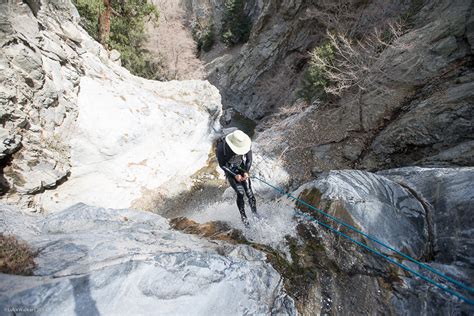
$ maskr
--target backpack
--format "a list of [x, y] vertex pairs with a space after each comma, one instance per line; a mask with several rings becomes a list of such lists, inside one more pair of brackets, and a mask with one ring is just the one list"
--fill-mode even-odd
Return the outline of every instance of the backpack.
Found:
[[[226, 128], [222, 129], [215, 133], [217, 134], [215, 142], [213, 145], [216, 147], [214, 147], [216, 158], [218, 155], [218, 147], [220, 143], [224, 143], [223, 146], [223, 152], [225, 156], [226, 154], [226, 150], [225, 137], [231, 133], [239, 129], [235, 127], [229, 127], [231, 128]], [[225, 167], [229, 169], [235, 174], [241, 173], [240, 172], [240, 167], [242, 167], [243, 160], [242, 159], [243, 155], [234, 155], [229, 162], [228, 161]], [[236, 161], [232, 161], [233, 158]]]
[[216, 138], [214, 144], [216, 151], [217, 149], [217, 145], [221, 142], [225, 141], [225, 137], [238, 129], [237, 127], [230, 127], [228, 128], [224, 128], [216, 132]]

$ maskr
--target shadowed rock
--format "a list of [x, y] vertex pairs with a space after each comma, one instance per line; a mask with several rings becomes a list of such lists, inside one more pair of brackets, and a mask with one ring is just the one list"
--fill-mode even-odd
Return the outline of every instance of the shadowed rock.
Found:
[[181, 231], [185, 233], [192, 234], [207, 238], [213, 240], [218, 240], [227, 241], [233, 243], [243, 243], [247, 242], [241, 231], [237, 229], [233, 228], [228, 224], [224, 222], [218, 221], [214, 221], [201, 224], [189, 219], [185, 217], [178, 217], [170, 220], [170, 226], [174, 229]]

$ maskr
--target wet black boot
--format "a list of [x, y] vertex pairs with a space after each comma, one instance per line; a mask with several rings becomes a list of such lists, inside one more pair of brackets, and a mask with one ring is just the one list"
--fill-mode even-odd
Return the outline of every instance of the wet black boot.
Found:
[[249, 197], [249, 203], [251, 210], [252, 211], [254, 215], [257, 215], [257, 213], [256, 200], [254, 196], [253, 195], [250, 199]]
[[248, 228], [250, 226], [249, 221], [244, 212], [243, 216], [241, 212], [241, 218], [243, 223], [246, 228]]
[[243, 224], [244, 222], [245, 227], [249, 227], [249, 222], [245, 212], [245, 208], [243, 196], [240, 200], [238, 197], [237, 202], [237, 204], [241, 217]]

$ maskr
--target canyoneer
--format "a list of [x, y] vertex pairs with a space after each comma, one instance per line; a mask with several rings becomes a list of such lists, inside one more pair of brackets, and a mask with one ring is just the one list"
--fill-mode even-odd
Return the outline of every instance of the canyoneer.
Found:
[[237, 206], [241, 216], [242, 221], [246, 227], [249, 223], [245, 211], [244, 195], [247, 196], [251, 210], [255, 215], [257, 214], [256, 201], [253, 193], [249, 176], [249, 171], [252, 164], [252, 158], [251, 141], [250, 137], [240, 130], [236, 130], [231, 133], [218, 139], [216, 147], [216, 154], [219, 165], [224, 171], [227, 179], [230, 185], [237, 194]]

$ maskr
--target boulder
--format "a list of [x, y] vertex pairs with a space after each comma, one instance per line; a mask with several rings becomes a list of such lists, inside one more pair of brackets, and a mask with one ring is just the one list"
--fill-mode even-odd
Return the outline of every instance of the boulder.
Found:
[[[340, 170], [323, 173], [316, 179], [301, 186], [291, 194], [356, 228], [440, 271], [450, 277], [470, 285], [473, 276], [472, 235], [474, 224], [469, 212], [472, 208], [473, 193], [472, 186], [473, 168], [430, 168], [408, 167], [373, 173], [355, 170]], [[288, 283], [289, 295], [295, 297], [299, 313], [308, 313], [375, 314], [382, 313], [415, 315], [426, 314], [469, 314], [473, 312], [473, 307], [398, 267], [316, 223], [316, 219], [327, 224], [354, 239], [378, 250], [395, 260], [424, 275], [433, 278], [433, 274], [328, 218], [313, 209], [282, 196], [282, 204], [293, 203], [299, 223], [296, 237], [287, 239], [291, 252], [291, 267], [282, 269]], [[451, 289], [469, 297], [456, 286], [440, 281]]]
[[116, 63], [117, 65], [121, 65], [121, 61], [120, 56], [121, 58], [120, 52], [114, 49], [112, 50], [111, 50], [109, 54], [109, 58], [110, 58], [112, 62]]
[[0, 128], [0, 160], [13, 153], [18, 150], [21, 146], [21, 139], [22, 141], [21, 135], [10, 135], [9, 131], [3, 128]]
[[[396, 249], [403, 250], [413, 257], [420, 258], [424, 256], [428, 239], [428, 224], [426, 220], [426, 211], [423, 205], [411, 192], [395, 182], [372, 173], [355, 170], [340, 170], [323, 174], [316, 180], [302, 186], [292, 194], [305, 200], [310, 200], [315, 205], [329, 210], [329, 214], [344, 220], [361, 231], [375, 237]], [[331, 220], [322, 216], [313, 210], [307, 209], [308, 213], [334, 226], [340, 226]], [[376, 244], [372, 245], [386, 253], [392, 253], [392, 251], [382, 248]], [[398, 225], [393, 225], [394, 221]]]

